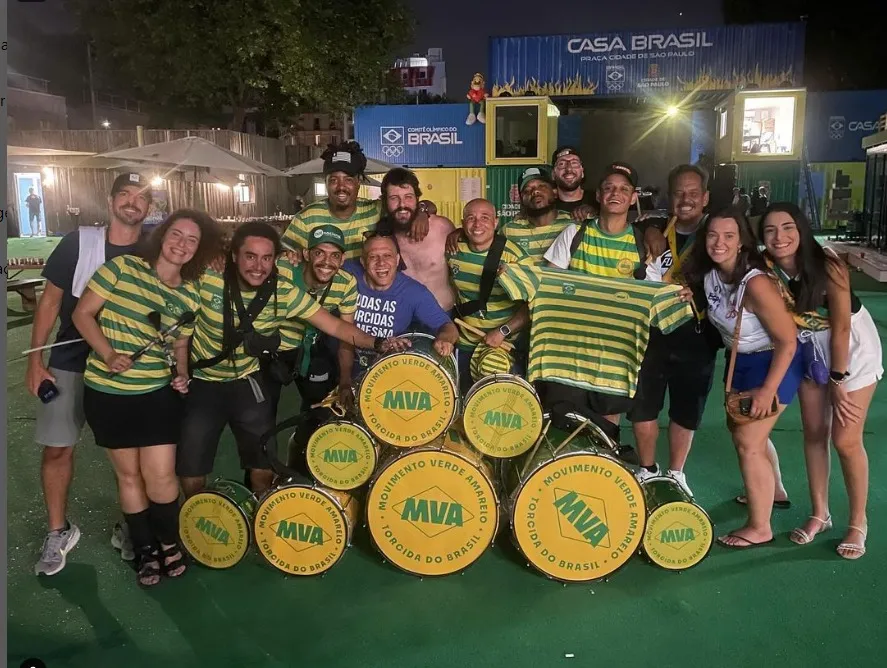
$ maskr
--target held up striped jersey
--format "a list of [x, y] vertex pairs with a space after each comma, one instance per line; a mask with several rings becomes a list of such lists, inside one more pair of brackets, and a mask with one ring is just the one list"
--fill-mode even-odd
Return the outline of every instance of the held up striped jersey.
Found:
[[529, 381], [547, 380], [608, 394], [633, 397], [636, 391], [638, 374], [649, 340], [649, 327], [654, 326], [666, 335], [693, 317], [690, 305], [679, 301], [680, 286], [642, 281], [593, 277], [576, 272], [549, 268], [508, 265], [497, 281], [507, 295], [516, 300], [526, 300], [529, 304], [532, 326], [530, 334]]
[[[451, 280], [457, 292], [457, 304], [465, 303], [478, 298], [483, 267], [488, 251], [476, 252], [471, 250], [466, 241], [461, 241], [455, 254], [447, 254], [447, 262], [450, 270]], [[517, 311], [520, 305], [517, 300], [510, 298], [495, 281], [485, 309], [463, 319], [466, 323], [486, 332], [496, 329], [509, 321]], [[513, 242], [506, 240], [503, 251], [500, 264], [513, 263], [527, 263], [531, 262], [524, 250]], [[460, 337], [457, 345], [461, 350], [472, 350], [483, 338], [470, 332], [460, 330]], [[513, 333], [508, 338], [509, 342], [516, 339], [518, 333]]]
[[514, 219], [508, 222], [502, 227], [501, 232], [508, 239], [522, 248], [537, 266], [545, 263], [544, 254], [565, 228], [573, 222], [569, 213], [559, 211], [556, 219], [549, 225], [538, 227], [533, 225], [526, 219]]
[[[175, 289], [165, 285], [146, 261], [134, 255], [123, 255], [108, 261], [97, 270], [87, 287], [106, 301], [98, 315], [98, 325], [116, 353], [133, 354], [158, 336], [158, 329], [148, 320], [148, 314], [153, 311], [160, 313], [161, 328], [169, 328], [185, 311], [198, 312], [199, 301], [197, 286], [192, 282], [185, 282]], [[165, 387], [172, 379], [165, 355], [159, 346], [150, 347], [127, 371], [112, 376], [108, 367], [95, 351], [90, 351], [84, 376], [84, 384], [93, 389], [112, 394], [143, 394]], [[190, 336], [194, 327], [193, 323], [182, 328], [176, 337]]]
[[[342, 315], [347, 315], [355, 313], [357, 306], [358, 293], [356, 280], [353, 275], [341, 269], [333, 277], [331, 287], [324, 300], [322, 307], [331, 313], [337, 311]], [[281, 352], [298, 348], [302, 343], [307, 326], [304, 320], [296, 318], [283, 320], [280, 325], [281, 344], [280, 348]], [[277, 262], [279, 266], [288, 265], [293, 273], [295, 284], [319, 302], [320, 298], [323, 294], [325, 287], [321, 287], [315, 294], [308, 292], [305, 286], [302, 267], [292, 267], [284, 257]]]
[[[224, 281], [222, 274], [207, 269], [200, 282], [200, 306], [193, 337], [191, 355], [193, 361], [213, 358], [223, 351], [223, 327]], [[278, 278], [276, 308], [274, 294], [253, 322], [255, 331], [263, 335], [270, 335], [279, 330], [280, 323], [285, 319], [297, 318], [306, 320], [320, 310], [319, 304], [306, 292], [296, 286], [293, 280], [292, 265], [278, 259]], [[208, 368], [194, 370], [193, 377], [206, 381], [224, 382], [243, 378], [259, 370], [259, 363], [257, 359], [246, 354], [242, 343], [233, 352], [231, 356]], [[257, 290], [241, 290], [244, 308], [248, 309]], [[234, 308], [235, 325], [239, 323], [239, 318]]]
[[345, 260], [360, 257], [364, 241], [363, 233], [374, 229], [380, 217], [381, 201], [358, 199], [355, 212], [350, 218], [343, 220], [332, 215], [329, 210], [328, 200], [324, 199], [306, 206], [294, 217], [285, 231], [282, 240], [283, 245], [295, 250], [307, 248], [309, 232], [316, 226], [330, 224], [341, 230], [345, 238]]

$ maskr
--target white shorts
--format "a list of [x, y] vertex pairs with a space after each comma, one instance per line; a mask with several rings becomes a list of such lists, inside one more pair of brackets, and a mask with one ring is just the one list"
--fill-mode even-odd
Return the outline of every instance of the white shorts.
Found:
[[[884, 372], [880, 337], [876, 326], [868, 310], [863, 306], [851, 319], [848, 378], [844, 381], [844, 387], [849, 391], [855, 391], [873, 384], [881, 380]], [[830, 329], [814, 333], [815, 339], [825, 357], [826, 368], [831, 369], [830, 358]]]

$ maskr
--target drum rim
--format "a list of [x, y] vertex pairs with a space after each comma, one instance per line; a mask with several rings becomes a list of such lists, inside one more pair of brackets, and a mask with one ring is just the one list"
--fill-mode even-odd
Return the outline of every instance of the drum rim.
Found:
[[[182, 523], [182, 516], [185, 511], [188, 502], [202, 494], [210, 494], [219, 497], [228, 502], [236, 509], [246, 526], [247, 539], [242, 553], [232, 564], [225, 566], [215, 566], [204, 563], [201, 559], [194, 555], [181, 535], [181, 527], [178, 531], [182, 546], [195, 561], [204, 567], [216, 570], [225, 570], [236, 566], [246, 557], [254, 543], [253, 521], [240, 506], [226, 495], [216, 490], [212, 490], [207, 487], [194, 494], [184, 501], [179, 510], [180, 527]], [[240, 485], [251, 492], [251, 498], [257, 502], [255, 495], [248, 487], [240, 483], [219, 478], [212, 483], [222, 480]], [[256, 502], [256, 510], [258, 509], [258, 503]]]
[[520, 493], [532, 477], [543, 467], [560, 459], [582, 455], [592, 455], [608, 458], [623, 468], [630, 477], [640, 488], [640, 484], [627, 466], [617, 458], [604, 452], [575, 451], [556, 455], [551, 459], [528, 473], [526, 479], [516, 489], [513, 493], [509, 494], [510, 514], [509, 518], [510, 530], [515, 547], [530, 566], [550, 580], [570, 584], [594, 583], [610, 578], [627, 566], [642, 544], [646, 529], [647, 514], [646, 509], [646, 500], [642, 487], [640, 497], [643, 503], [643, 511], [640, 515], [642, 527], [637, 545], [628, 558], [615, 569], [603, 575], [592, 578], [579, 580], [562, 578], [546, 573], [536, 566], [521, 546], [515, 529], [514, 512]]
[[[359, 513], [355, 517], [355, 526], [351, 527], [350, 536], [346, 530], [346, 540], [341, 551], [325, 569], [309, 573], [292, 573], [279, 568], [271, 562], [258, 545], [258, 532], [254, 529], [254, 534], [257, 552], [265, 563], [279, 572], [289, 576], [300, 577], [310, 577], [322, 575], [330, 571], [350, 549]], [[317, 483], [309, 485], [302, 483], [290, 483], [271, 487], [263, 494], [261, 499], [257, 504], [253, 523], [257, 522], [260, 514], [260, 509], [273, 493], [292, 487], [300, 487], [317, 491], [333, 503], [337, 511], [342, 517], [343, 525], [348, 526], [348, 519], [343, 507], [335, 497], [330, 495]], [[332, 490], [336, 491], [347, 491], [345, 490]]]
[[[473, 468], [482, 473], [492, 492], [492, 496], [497, 503], [492, 521], [493, 531], [489, 542], [470, 563], [456, 570], [446, 573], [437, 573], [433, 574], [419, 573], [407, 569], [394, 562], [381, 548], [372, 531], [369, 520], [370, 498], [377, 482], [388, 468], [401, 458], [409, 456], [418, 452], [434, 450], [426, 445], [406, 449], [401, 448], [399, 453], [383, 468], [377, 471], [369, 483], [367, 490], [364, 513], [365, 524], [371, 543], [383, 560], [402, 572], [421, 578], [437, 578], [449, 576], [465, 571], [470, 568], [492, 547], [499, 532], [500, 526], [501, 501], [496, 490], [496, 486], [486, 473], [472, 464]], [[470, 463], [467, 459], [456, 453], [448, 450], [448, 454], [454, 454], [464, 461]]]
[[[375, 436], [370, 430], [370, 436], [375, 440], [383, 444], [403, 450], [407, 450], [428, 445], [441, 435], [445, 434], [453, 425], [461, 411], [461, 401], [459, 389], [459, 379], [458, 362], [454, 351], [448, 358], [452, 360], [454, 372], [452, 379], [448, 373], [444, 373], [444, 377], [449, 384], [453, 395], [453, 407], [452, 414], [446, 425], [438, 435], [425, 442], [406, 446], [389, 443], [381, 438]], [[377, 364], [396, 355], [408, 354], [426, 359], [433, 359], [421, 352], [408, 349], [403, 351], [387, 353], [379, 357], [366, 371], [357, 383], [357, 393], [355, 407], [360, 419], [366, 424], [362, 414], [363, 396], [363, 387], [370, 372]], [[400, 338], [426, 338], [433, 341], [435, 337], [421, 332], [403, 334]]]
[[[505, 456], [501, 456], [484, 452], [480, 454], [497, 459], [509, 459], [520, 456], [530, 451], [543, 432], [545, 419], [545, 414], [538, 394], [530, 383], [518, 375], [514, 374], [492, 374], [475, 382], [461, 402], [461, 411], [464, 425], [465, 416], [469, 403], [483, 388], [478, 386], [483, 383], [491, 384], [500, 380], [508, 382], [518, 381], [517, 385], [523, 384], [524, 389], [529, 389], [539, 408], [539, 431], [534, 436], [529, 447], [522, 452]], [[468, 436], [468, 430], [465, 428], [465, 437], [475, 449], [481, 450]]]
[[[309, 438], [308, 445], [306, 449], [306, 465], [309, 471], [319, 485], [327, 487], [336, 491], [343, 491], [348, 492], [356, 489], [367, 483], [371, 478], [379, 460], [380, 444], [364, 426], [354, 421], [339, 418], [339, 419], [329, 421], [321, 425], [312, 434]], [[337, 487], [324, 481], [316, 480], [317, 474], [311, 464], [312, 460], [307, 455], [313, 436], [324, 427], [333, 424], [348, 424], [355, 427], [360, 430], [365, 434], [373, 446], [371, 449], [373, 454], [374, 460], [369, 470], [369, 477], [363, 480], [352, 487], [346, 488]]]
[[[672, 503], [689, 503], [692, 505], [705, 516], [711, 527], [711, 538], [708, 546], [705, 551], [699, 559], [691, 565], [683, 568], [670, 568], [657, 562], [650, 557], [646, 550], [647, 531], [649, 527], [649, 522], [645, 527], [644, 534], [639, 547], [639, 550], [646, 560], [655, 567], [672, 572], [681, 572], [690, 570], [700, 565], [709, 555], [715, 542], [715, 525], [707, 511], [698, 504], [685, 501], [671, 501], [658, 505], [647, 513], [647, 519], [654, 512], [663, 506]], [[668, 476], [655, 476], [658, 478], [665, 478]]]

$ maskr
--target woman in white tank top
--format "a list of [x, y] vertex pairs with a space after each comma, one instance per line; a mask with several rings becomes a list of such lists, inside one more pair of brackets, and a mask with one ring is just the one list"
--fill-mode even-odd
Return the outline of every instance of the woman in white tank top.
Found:
[[801, 545], [810, 543], [818, 533], [832, 529], [832, 520], [828, 505], [829, 461], [829, 435], [839, 456], [849, 499], [848, 529], [836, 552], [845, 559], [857, 559], [864, 554], [867, 529], [866, 512], [868, 485], [868, 459], [863, 444], [863, 430], [876, 386], [883, 374], [882, 347], [876, 326], [871, 316], [850, 288], [849, 274], [843, 262], [833, 253], [822, 248], [814, 238], [809, 222], [799, 207], [790, 203], [772, 204], [761, 219], [761, 238], [785, 299], [796, 313], [795, 319], [803, 337], [810, 340], [806, 345], [820, 360], [820, 369], [804, 369], [808, 372], [799, 390], [804, 436], [804, 445], [812, 512], [806, 523], [792, 532], [791, 541]]
[[775, 476], [767, 454], [769, 435], [779, 416], [794, 397], [802, 375], [797, 348], [797, 330], [772, 278], [764, 272], [766, 267], [747, 219], [738, 211], [728, 210], [707, 219], [699, 233], [705, 244], [696, 243], [688, 272], [692, 284], [704, 283], [710, 322], [720, 331], [729, 355], [733, 341], [738, 312], [743, 308], [733, 380], [733, 390], [750, 392], [752, 401], [750, 415], [760, 419], [741, 425], [728, 421], [748, 496], [748, 519], [745, 525], [717, 539], [723, 546], [735, 549], [747, 549], [772, 542], [773, 536], [770, 520], [774, 498]]

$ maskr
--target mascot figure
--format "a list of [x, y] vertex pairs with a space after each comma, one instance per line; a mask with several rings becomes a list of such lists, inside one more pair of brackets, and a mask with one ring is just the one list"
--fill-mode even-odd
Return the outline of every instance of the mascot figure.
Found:
[[466, 125], [471, 125], [478, 121], [483, 124], [485, 123], [484, 105], [484, 101], [486, 97], [485, 86], [485, 79], [482, 74], [476, 73], [472, 78], [469, 91], [466, 96], [469, 100], [469, 114], [466, 120]]

